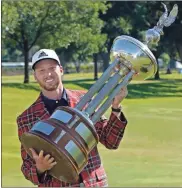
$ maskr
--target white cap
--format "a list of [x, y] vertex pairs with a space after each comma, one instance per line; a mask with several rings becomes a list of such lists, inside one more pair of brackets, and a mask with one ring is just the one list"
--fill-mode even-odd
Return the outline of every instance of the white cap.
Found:
[[58, 56], [54, 50], [50, 49], [41, 49], [35, 53], [32, 58], [32, 69], [34, 69], [35, 64], [39, 61], [43, 59], [53, 59], [57, 61], [59, 65], [61, 64]]

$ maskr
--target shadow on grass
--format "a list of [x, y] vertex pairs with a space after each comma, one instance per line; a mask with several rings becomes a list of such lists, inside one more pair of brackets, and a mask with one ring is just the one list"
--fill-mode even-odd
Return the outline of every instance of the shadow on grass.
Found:
[[31, 90], [40, 91], [39, 86], [31, 83], [30, 84], [16, 83], [2, 83], [1, 86], [3, 87], [18, 88], [18, 89]]
[[182, 81], [177, 80], [175, 81], [171, 81], [167, 80], [169, 81], [164, 81], [148, 83], [133, 84], [129, 84], [128, 87], [128, 94], [127, 98], [140, 98], [157, 97], [182, 97]]
[[[161, 79], [160, 81], [156, 81], [139, 83], [134, 83], [136, 84], [130, 83], [128, 86], [128, 90], [129, 92], [127, 98], [131, 99], [138, 98], [157, 97], [182, 97], [182, 79], [173, 79], [175, 80], [167, 79]], [[76, 85], [81, 87], [85, 89], [86, 90], [87, 90], [96, 82], [92, 79], [82, 79], [78, 80], [67, 80], [62, 82], [66, 85]], [[27, 89], [31, 90], [40, 91], [39, 86], [33, 82], [29, 84], [15, 83], [2, 83], [2, 87], [9, 87], [23, 89]]]

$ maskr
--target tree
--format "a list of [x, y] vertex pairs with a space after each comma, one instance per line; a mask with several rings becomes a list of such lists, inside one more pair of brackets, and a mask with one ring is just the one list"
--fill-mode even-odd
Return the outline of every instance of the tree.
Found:
[[[24, 54], [25, 68], [25, 72], [24, 83], [29, 83], [29, 51], [35, 44], [41, 46], [41, 48], [66, 48], [72, 43], [78, 44], [81, 41], [88, 42], [88, 38], [86, 41], [84, 36], [85, 32], [90, 41], [95, 37], [95, 41], [99, 37], [99, 33], [102, 26], [102, 21], [98, 17], [98, 13], [100, 10], [103, 14], [107, 9], [107, 7], [104, 2], [80, 1], [75, 1], [74, 3], [70, 1], [41, 1], [2, 1], [2, 34], [4, 42], [9, 42], [13, 45], [20, 48]], [[94, 52], [97, 49], [93, 49]], [[93, 30], [94, 24], [95, 26]]]
[[[105, 23], [104, 27], [102, 29], [102, 33], [108, 34], [107, 35], [108, 37], [105, 44], [106, 48], [106, 52], [105, 53], [101, 52], [100, 53], [104, 61], [104, 71], [109, 66], [110, 56], [110, 50], [114, 40], [117, 36], [119, 36], [123, 34], [130, 35], [130, 33], [132, 29], [132, 22], [127, 8], [128, 4], [127, 2], [119, 1], [108, 1], [107, 4], [110, 7], [106, 13], [107, 14], [100, 14], [100, 17]], [[130, 2], [131, 8], [135, 2]]]
[[167, 72], [165, 73], [170, 74], [171, 74], [170, 66], [169, 62], [170, 64], [170, 56], [166, 53], [162, 53], [160, 56], [160, 57], [163, 61], [165, 64], [167, 68]]
[[[150, 2], [146, 1], [114, 1], [110, 2], [107, 2], [111, 4], [111, 8], [107, 12], [106, 14], [100, 16], [106, 23], [102, 31], [103, 33], [107, 33], [108, 37], [106, 45], [108, 50], [108, 55], [113, 42], [114, 38], [120, 35], [129, 35], [143, 42], [145, 42], [143, 38], [145, 31], [149, 29], [154, 27], [157, 23], [160, 17], [164, 13], [164, 8], [161, 2], [151, 1]], [[175, 3], [178, 4], [179, 10], [177, 18], [175, 22], [170, 27], [164, 28], [164, 36], [162, 36], [158, 44], [151, 49], [157, 60], [161, 53], [166, 52], [170, 55], [171, 58], [175, 57], [177, 50], [182, 58], [182, 40], [181, 36], [182, 30], [181, 24], [182, 8], [182, 2], [171, 2], [165, 2], [166, 6], [167, 5], [169, 12]], [[160, 79], [159, 70], [158, 70], [155, 76], [156, 79]], [[105, 59], [109, 60], [109, 56]], [[116, 21], [124, 19], [121, 21]]]

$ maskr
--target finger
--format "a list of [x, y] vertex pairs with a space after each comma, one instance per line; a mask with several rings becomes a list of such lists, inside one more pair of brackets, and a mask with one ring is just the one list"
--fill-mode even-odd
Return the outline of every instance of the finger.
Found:
[[50, 168], [51, 168], [57, 164], [56, 160], [55, 162], [54, 162], [50, 164]]
[[31, 151], [33, 159], [36, 159], [38, 156], [34, 149], [33, 148], [29, 148], [30, 152]]
[[124, 88], [122, 88], [122, 92], [125, 96], [128, 92], [128, 91], [126, 87]]
[[125, 87], [120, 90], [124, 91], [127, 91], [127, 87]]
[[128, 89], [126, 87], [125, 92], [127, 95], [128, 93]]
[[42, 149], [39, 154], [39, 158], [43, 158], [43, 153], [44, 153]]
[[52, 157], [47, 161], [50, 163], [52, 163], [54, 160], [54, 158]]
[[123, 89], [122, 91], [124, 94], [127, 93], [127, 89]]
[[47, 161], [50, 157], [50, 154], [48, 154], [43, 158]]

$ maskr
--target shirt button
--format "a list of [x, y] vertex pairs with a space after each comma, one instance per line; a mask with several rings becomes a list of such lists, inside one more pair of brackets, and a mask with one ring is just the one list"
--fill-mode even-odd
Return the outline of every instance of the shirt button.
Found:
[[84, 183], [80, 183], [80, 187], [85, 187]]

